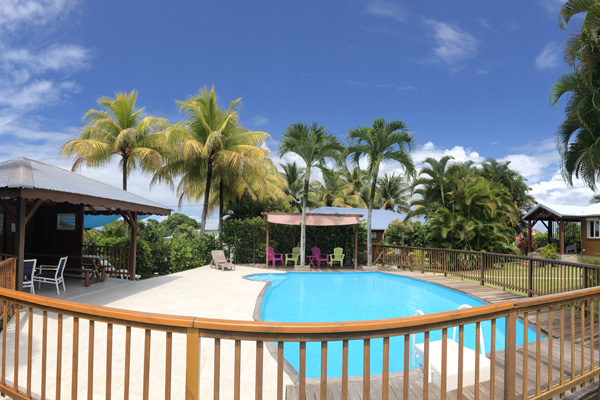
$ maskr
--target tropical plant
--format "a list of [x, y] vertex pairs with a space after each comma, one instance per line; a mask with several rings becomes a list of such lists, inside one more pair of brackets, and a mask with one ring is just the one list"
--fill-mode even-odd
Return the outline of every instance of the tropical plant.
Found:
[[352, 189], [352, 193], [361, 197], [357, 201], [356, 208], [366, 208], [370, 194], [370, 186], [368, 183], [368, 172], [363, 170], [358, 166], [354, 166], [354, 168], [350, 169], [345, 165], [343, 165], [342, 170], [342, 175], [344, 180], [349, 183]]
[[72, 170], [76, 171], [84, 164], [90, 167], [99, 167], [110, 162], [116, 154], [120, 159], [119, 165], [122, 172], [122, 189], [127, 191], [127, 179], [131, 171], [140, 166], [145, 172], [155, 172], [160, 169], [162, 162], [162, 137], [159, 132], [166, 123], [165, 119], [148, 116], [143, 118], [144, 107], [136, 110], [137, 90], [129, 93], [116, 93], [115, 98], [103, 97], [96, 102], [104, 109], [91, 109], [86, 112], [83, 120], [87, 123], [81, 130], [77, 139], [72, 140], [63, 145], [61, 152], [61, 156], [76, 156]]
[[378, 184], [376, 196], [379, 208], [394, 211], [401, 213], [406, 213], [410, 211], [410, 207], [409, 200], [411, 196], [409, 192], [410, 188], [402, 176], [390, 175], [386, 174], [378, 180]]
[[362, 202], [360, 195], [353, 192], [353, 186], [344, 180], [342, 171], [339, 171], [323, 168], [323, 176], [324, 184], [318, 181], [313, 182], [309, 195], [309, 205], [312, 207], [352, 207], [357, 208]]
[[413, 193], [417, 195], [411, 202], [412, 211], [410, 216], [424, 216], [429, 215], [435, 211], [438, 207], [446, 207], [446, 193], [450, 191], [452, 178], [448, 163], [454, 158], [450, 156], [444, 156], [439, 160], [429, 157], [424, 160], [423, 165], [427, 164], [430, 166], [423, 166], [419, 173], [418, 177], [413, 183]]
[[382, 162], [388, 160], [397, 162], [405, 169], [407, 176], [415, 176], [415, 168], [410, 154], [414, 146], [414, 138], [408, 133], [408, 129], [403, 121], [393, 121], [387, 124], [384, 119], [375, 119], [370, 127], [358, 127], [348, 132], [347, 137], [350, 142], [348, 149], [348, 154], [357, 166], [361, 157], [366, 157], [368, 162], [367, 169], [371, 183], [370, 194], [368, 204], [367, 229], [367, 266], [370, 267], [372, 263], [371, 232], [372, 213], [379, 169]]
[[247, 159], [264, 157], [265, 153], [258, 145], [269, 134], [242, 129], [238, 124], [238, 116], [236, 110], [239, 105], [240, 99], [231, 102], [227, 110], [220, 106], [213, 87], [209, 90], [203, 87], [196, 96], [192, 96], [186, 101], [178, 101], [181, 112], [185, 113], [188, 119], [167, 128], [165, 134], [165, 140], [170, 149], [167, 155], [167, 162], [160, 174], [156, 175], [153, 182], [164, 180], [172, 184], [173, 177], [182, 176], [176, 190], [181, 202], [185, 199], [194, 202], [203, 201], [200, 232], [200, 238], [203, 240], [210, 202], [210, 194], [213, 182], [214, 171], [218, 170], [222, 174], [230, 173], [234, 175], [243, 173]]
[[573, 176], [580, 179], [594, 191], [596, 187], [596, 180], [600, 175], [600, 134], [600, 108], [597, 99], [600, 94], [600, 71], [598, 67], [600, 62], [600, 2], [593, 0], [569, 0], [563, 6], [559, 15], [559, 27], [565, 31], [572, 17], [578, 14], [585, 13], [579, 32], [571, 36], [565, 46], [565, 60], [574, 70], [563, 74], [555, 82], [550, 94], [550, 103], [555, 106], [564, 95], [569, 96], [565, 108], [565, 120], [559, 125], [557, 133], [557, 148], [561, 158], [561, 173], [568, 184], [573, 185]]
[[302, 175], [304, 172], [304, 168], [299, 167], [295, 162], [290, 163], [285, 163], [281, 165], [283, 171], [282, 176], [285, 180], [286, 184], [284, 187], [285, 199], [292, 207], [298, 211], [301, 211], [301, 201], [300, 197], [302, 192]]
[[303, 268], [305, 264], [306, 247], [306, 215], [311, 172], [313, 168], [324, 169], [326, 159], [335, 159], [339, 154], [342, 148], [335, 136], [327, 133], [324, 127], [316, 123], [309, 125], [301, 123], [294, 123], [289, 126], [283, 134], [283, 139], [280, 144], [279, 154], [282, 156], [289, 152], [297, 154], [305, 163], [304, 179], [302, 198], [302, 212], [300, 245], [301, 249], [300, 260], [300, 267]]

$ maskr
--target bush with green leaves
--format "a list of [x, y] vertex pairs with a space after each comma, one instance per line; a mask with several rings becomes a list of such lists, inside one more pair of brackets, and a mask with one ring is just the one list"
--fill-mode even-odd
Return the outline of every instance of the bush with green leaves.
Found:
[[556, 259], [558, 256], [557, 252], [557, 248], [555, 244], [552, 243], [538, 249], [539, 254], [544, 258], [551, 259]]
[[387, 230], [385, 232], [385, 240], [381, 243], [393, 245], [403, 245], [411, 247], [426, 247], [426, 237], [427, 235], [426, 226], [419, 221], [414, 221], [416, 222], [395, 220], [390, 223]]
[[[136, 274], [139, 274], [143, 276], [149, 276], [158, 271], [156, 267], [150, 246], [146, 241], [140, 238], [137, 238], [136, 247]], [[110, 246], [131, 248], [131, 241], [129, 237], [105, 237], [94, 243], [99, 246]]]

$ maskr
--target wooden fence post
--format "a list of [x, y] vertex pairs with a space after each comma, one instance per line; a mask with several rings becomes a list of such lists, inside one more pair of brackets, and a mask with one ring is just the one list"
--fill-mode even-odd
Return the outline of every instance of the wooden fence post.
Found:
[[588, 269], [587, 267], [583, 267], [582, 269], [583, 275], [582, 279], [583, 287], [581, 288], [587, 288], [589, 287], [588, 274]]
[[447, 250], [445, 249], [442, 250], [443, 262], [443, 267], [444, 277], [447, 277], [447, 256], [446, 254]]
[[200, 350], [200, 344], [199, 329], [193, 328], [188, 328], [186, 333], [187, 337], [186, 356], [186, 367], [185, 400], [197, 400], [199, 397], [199, 372]]
[[511, 310], [505, 321], [505, 349], [504, 372], [504, 398], [511, 398], [515, 393], [516, 358], [516, 326], [517, 316], [515, 310]]
[[386, 249], [385, 247], [381, 247], [382, 251], [382, 267], [385, 267], [386, 258], [387, 254]]
[[534, 268], [532, 259], [529, 259], [528, 262], [528, 297], [532, 297], [533, 295], [533, 272]]
[[481, 270], [480, 283], [480, 285], [484, 286], [485, 277], [485, 273], [484, 260], [483, 253], [480, 253], [479, 257], [479, 261]]
[[425, 248], [421, 249], [421, 273], [424, 274], [425, 255]]

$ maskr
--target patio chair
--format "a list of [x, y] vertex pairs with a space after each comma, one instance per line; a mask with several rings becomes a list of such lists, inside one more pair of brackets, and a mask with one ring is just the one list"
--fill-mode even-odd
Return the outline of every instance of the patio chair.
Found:
[[226, 258], [223, 250], [212, 250], [211, 253], [212, 256], [211, 267], [224, 270], [226, 268], [228, 268], [232, 270], [235, 270], [235, 265], [229, 262]]
[[296, 266], [299, 261], [300, 253], [300, 247], [295, 247], [292, 249], [292, 253], [286, 253], [285, 255], [285, 259], [284, 266], [287, 266], [288, 262], [291, 261], [295, 264], [293, 265]]
[[311, 250], [312, 251], [312, 255], [314, 258], [314, 262], [316, 262], [318, 267], [320, 267], [321, 262], [326, 262], [329, 266], [329, 254], [321, 254], [321, 252], [320, 248], [316, 247], [312, 247]]
[[56, 285], [57, 292], [60, 296], [59, 287], [59, 283], [62, 283], [63, 290], [66, 291], [63, 275], [64, 270], [67, 262], [68, 257], [66, 256], [61, 258], [60, 259], [58, 265], [40, 265], [38, 268], [40, 272], [32, 278], [34, 282], [39, 282], [39, 287], [41, 287], [41, 283], [50, 283]]
[[333, 263], [337, 262], [341, 265], [339, 266], [342, 267], [344, 262], [344, 258], [345, 256], [343, 252], [343, 249], [339, 247], [336, 248], [334, 248], [333, 252], [334, 253], [329, 256], [329, 265], [333, 267]]
[[272, 262], [274, 268], [276, 266], [276, 262], [279, 261], [283, 264], [284, 264], [284, 257], [283, 253], [275, 253], [273, 248], [272, 247], [268, 247], [267, 252], [268, 257], [267, 260], [267, 266], [269, 261], [273, 261]]
[[35, 259], [30, 259], [28, 260], [24, 260], [24, 269], [23, 288], [27, 288], [27, 287], [31, 288], [31, 293], [35, 295], [35, 291], [33, 283], [33, 278], [35, 274], [35, 268], [37, 260]]

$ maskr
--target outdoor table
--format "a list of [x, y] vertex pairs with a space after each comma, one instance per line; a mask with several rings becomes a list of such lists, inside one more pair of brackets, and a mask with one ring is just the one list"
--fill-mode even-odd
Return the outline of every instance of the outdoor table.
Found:
[[316, 267], [316, 265], [314, 263], [316, 257], [311, 255], [307, 255], [306, 257], [309, 261], [309, 267]]
[[84, 269], [85, 279], [84, 283], [87, 288], [91, 283], [99, 282], [104, 282], [106, 277], [105, 265], [101, 265], [103, 264], [99, 261], [110, 258], [108, 256], [98, 255], [83, 255], [82, 260], [90, 269]]

